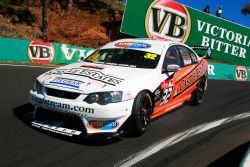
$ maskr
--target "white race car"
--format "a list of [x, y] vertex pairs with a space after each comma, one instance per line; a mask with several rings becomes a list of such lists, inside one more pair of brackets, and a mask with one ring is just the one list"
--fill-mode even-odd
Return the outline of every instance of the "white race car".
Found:
[[208, 66], [206, 60], [198, 56], [191, 48], [184, 44], [167, 41], [144, 39], [124, 39], [109, 43], [98, 49], [84, 60], [84, 62], [71, 64], [57, 68], [43, 74], [37, 78], [33, 88], [30, 92], [29, 101], [35, 106], [33, 126], [54, 132], [66, 135], [93, 134], [106, 134], [117, 135], [126, 130], [130, 131], [134, 134], [139, 135], [143, 134], [149, 125], [150, 120], [168, 112], [184, 104], [184, 102], [190, 101], [194, 104], [200, 104], [203, 100], [207, 84], [207, 72]]

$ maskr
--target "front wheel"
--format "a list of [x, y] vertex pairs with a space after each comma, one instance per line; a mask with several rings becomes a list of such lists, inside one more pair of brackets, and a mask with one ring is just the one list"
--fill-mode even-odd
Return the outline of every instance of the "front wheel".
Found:
[[135, 99], [133, 106], [131, 117], [131, 121], [132, 125], [131, 127], [134, 135], [142, 135], [146, 130], [150, 122], [150, 117], [153, 109], [153, 105], [152, 100], [148, 92], [144, 91], [141, 91], [137, 96]]
[[204, 100], [204, 95], [206, 90], [207, 84], [207, 77], [202, 77], [196, 86], [197, 87], [195, 91], [192, 94], [191, 100], [191, 104], [196, 105], [200, 105]]

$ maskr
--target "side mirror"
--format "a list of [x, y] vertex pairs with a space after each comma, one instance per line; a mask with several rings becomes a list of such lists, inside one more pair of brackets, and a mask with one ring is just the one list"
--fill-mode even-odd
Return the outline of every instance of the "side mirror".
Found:
[[166, 69], [162, 69], [162, 74], [168, 72], [175, 72], [179, 70], [180, 68], [180, 66], [176, 64], [169, 64]]

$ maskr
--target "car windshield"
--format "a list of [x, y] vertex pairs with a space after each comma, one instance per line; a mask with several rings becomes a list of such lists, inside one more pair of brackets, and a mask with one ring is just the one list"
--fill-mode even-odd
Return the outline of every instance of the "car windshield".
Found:
[[101, 49], [96, 51], [86, 58], [84, 61], [89, 62], [97, 63], [101, 63], [109, 65], [122, 66], [126, 67], [143, 68], [147, 68], [151, 69], [156, 68], [157, 65], [160, 57], [160, 55], [153, 53], [138, 50], [126, 49], [114, 48], [116, 49]]

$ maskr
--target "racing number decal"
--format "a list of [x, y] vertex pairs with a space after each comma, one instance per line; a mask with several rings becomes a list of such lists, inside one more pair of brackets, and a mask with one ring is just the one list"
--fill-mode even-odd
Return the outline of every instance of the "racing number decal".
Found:
[[161, 100], [160, 106], [161, 105], [162, 105], [166, 104], [169, 100], [172, 93], [173, 87], [173, 81], [171, 80], [167, 80], [161, 83], [161, 89], [164, 90], [163, 93]]
[[160, 105], [163, 105], [167, 103], [168, 102], [172, 92], [173, 87], [168, 87], [170, 88], [166, 88], [164, 91], [161, 101]]
[[148, 53], [146, 53], [144, 57], [144, 58], [148, 59], [155, 60], [155, 58], [158, 56], [156, 54]]

